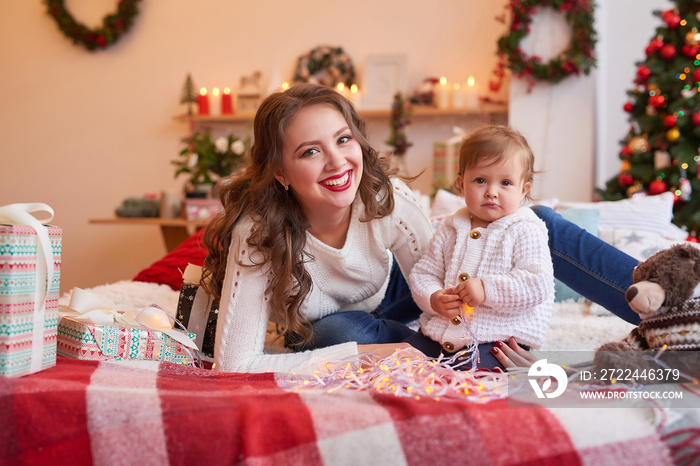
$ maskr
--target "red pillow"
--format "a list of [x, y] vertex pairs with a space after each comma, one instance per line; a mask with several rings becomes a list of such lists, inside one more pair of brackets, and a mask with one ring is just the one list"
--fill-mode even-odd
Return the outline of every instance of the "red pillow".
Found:
[[182, 274], [189, 263], [200, 266], [202, 265], [207, 254], [207, 250], [202, 240], [204, 229], [201, 229], [182, 243], [176, 248], [161, 259], [157, 261], [147, 268], [139, 272], [132, 280], [137, 281], [155, 283], [168, 285], [174, 290], [180, 290], [182, 283]]

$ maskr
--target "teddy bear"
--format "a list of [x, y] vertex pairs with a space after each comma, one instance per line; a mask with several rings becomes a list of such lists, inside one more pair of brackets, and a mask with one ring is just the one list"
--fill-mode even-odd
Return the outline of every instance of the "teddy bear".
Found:
[[[670, 350], [665, 357], [680, 370], [694, 377], [700, 377], [700, 345], [700, 249], [687, 244], [681, 244], [658, 252], [637, 266], [633, 273], [633, 283], [626, 291], [625, 297], [631, 307], [643, 320], [623, 341], [604, 344], [596, 352], [593, 365], [597, 368], [626, 368], [639, 369], [659, 367], [654, 360], [660, 350]], [[678, 351], [692, 351], [684, 354]]]

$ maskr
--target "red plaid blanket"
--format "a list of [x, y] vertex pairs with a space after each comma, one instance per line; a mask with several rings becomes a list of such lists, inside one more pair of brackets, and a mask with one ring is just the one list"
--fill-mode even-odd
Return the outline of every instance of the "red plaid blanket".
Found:
[[184, 464], [302, 464], [306, 465], [363, 464], [480, 464], [499, 465], [532, 464], [670, 464], [669, 450], [638, 410], [614, 410], [512, 408], [504, 400], [483, 405], [398, 397], [362, 391], [351, 391], [329, 394], [316, 391], [286, 391], [279, 387], [274, 374], [222, 373], [154, 361], [102, 362], [59, 358], [56, 367], [22, 378], [0, 380], [0, 464]]

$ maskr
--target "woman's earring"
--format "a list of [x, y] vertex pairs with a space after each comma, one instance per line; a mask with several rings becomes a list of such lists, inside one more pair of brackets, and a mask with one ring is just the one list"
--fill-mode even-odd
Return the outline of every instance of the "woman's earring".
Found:
[[289, 185], [287, 184], [282, 185], [284, 186], [285, 191], [288, 191], [289, 189]]

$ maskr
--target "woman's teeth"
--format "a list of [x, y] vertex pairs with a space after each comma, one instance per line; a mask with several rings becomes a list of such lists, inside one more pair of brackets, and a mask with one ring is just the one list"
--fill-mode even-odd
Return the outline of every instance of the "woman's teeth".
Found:
[[328, 180], [321, 182], [325, 185], [330, 186], [341, 186], [347, 183], [349, 178], [349, 172], [343, 176], [339, 178]]

